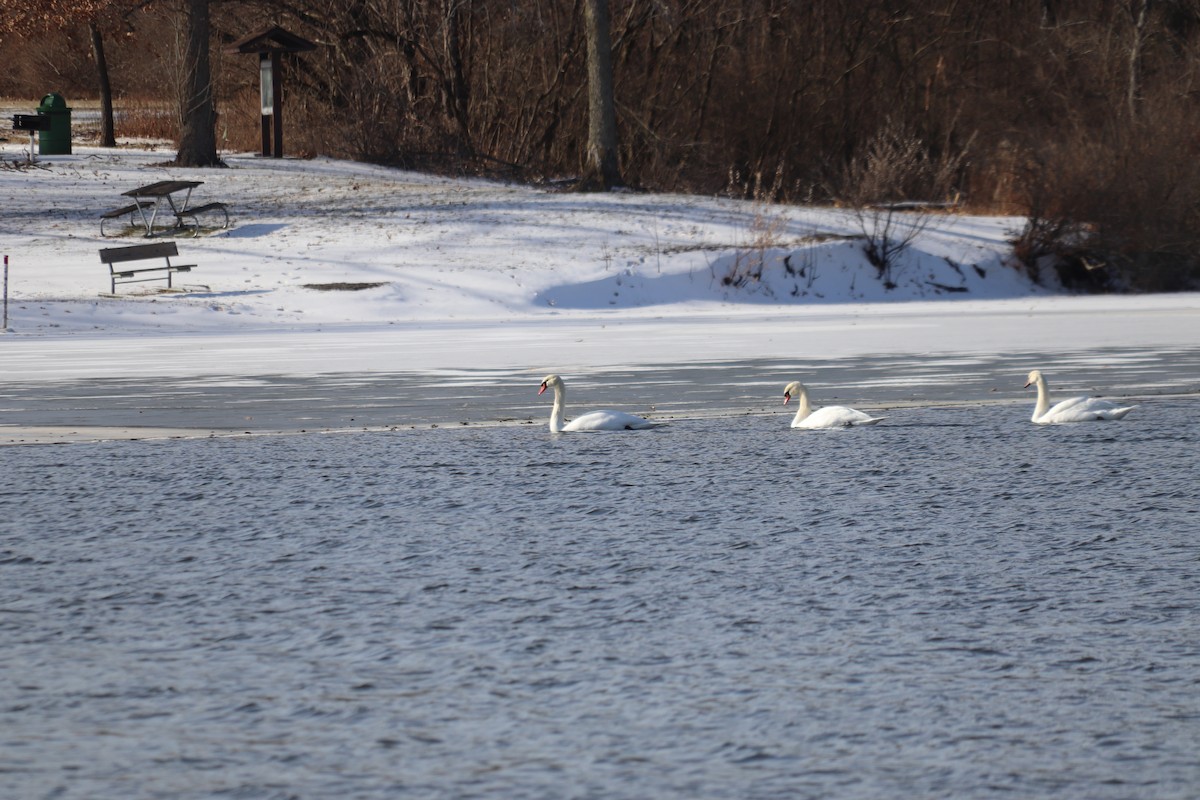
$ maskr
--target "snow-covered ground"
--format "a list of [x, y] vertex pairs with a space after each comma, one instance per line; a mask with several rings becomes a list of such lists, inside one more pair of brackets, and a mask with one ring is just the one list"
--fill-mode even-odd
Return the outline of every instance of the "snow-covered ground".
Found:
[[[0, 146], [0, 254], [9, 256], [9, 331], [0, 338], [0, 372], [7, 381], [54, 381], [103, 377], [330, 373], [506, 368], [564, 372], [612, 366], [691, 364], [714, 360], [847, 357], [870, 354], [1056, 352], [1112, 347], [1200, 348], [1200, 294], [1082, 297], [1035, 284], [1008, 263], [1009, 240], [1023, 221], [1008, 217], [935, 216], [896, 264], [889, 289], [862, 255], [859, 222], [851, 212], [689, 196], [639, 193], [576, 194], [479, 180], [443, 178], [348, 162], [227, 156], [228, 169], [190, 170], [164, 166], [175, 154], [167, 148], [100, 150], [76, 146], [74, 155], [41, 157], [34, 168], [13, 168], [28, 152], [16, 139]], [[100, 238], [98, 215], [127, 201], [121, 192], [168, 177], [202, 181], [191, 202], [225, 201], [233, 217], [230, 228], [177, 237], [181, 262], [198, 266], [178, 279], [185, 291], [167, 294], [143, 284], [120, 286], [114, 298], [98, 249], [146, 241], [132, 230], [116, 238]]]

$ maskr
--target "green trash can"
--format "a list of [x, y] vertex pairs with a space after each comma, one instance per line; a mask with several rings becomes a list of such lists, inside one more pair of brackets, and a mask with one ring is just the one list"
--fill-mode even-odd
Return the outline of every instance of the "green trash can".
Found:
[[39, 131], [39, 153], [43, 155], [72, 154], [71, 131], [71, 111], [62, 95], [55, 93], [51, 93], [44, 96], [37, 110], [38, 115], [50, 117], [50, 126], [48, 130]]

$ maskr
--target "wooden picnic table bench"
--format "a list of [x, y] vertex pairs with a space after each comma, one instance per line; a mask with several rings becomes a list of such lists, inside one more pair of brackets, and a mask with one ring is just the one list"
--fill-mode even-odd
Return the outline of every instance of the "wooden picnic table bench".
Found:
[[[139, 217], [145, 228], [147, 238], [152, 235], [160, 212], [170, 213], [174, 220], [169, 227], [176, 229], [185, 229], [190, 218], [194, 235], [198, 234], [200, 227], [200, 215], [221, 213], [223, 217], [221, 228], [229, 227], [229, 216], [226, 204], [221, 202], [211, 202], [195, 207], [189, 207], [192, 190], [203, 183], [202, 181], [165, 180], [132, 189], [121, 194], [133, 199], [133, 203], [101, 213], [101, 235], [105, 236], [105, 222], [129, 214], [131, 226], [136, 227]], [[175, 199], [178, 194], [182, 194], [182, 200]]]
[[107, 211], [101, 214], [100, 232], [102, 237], [106, 237], [105, 228], [105, 223], [112, 220], [122, 217], [128, 214], [130, 227], [136, 227], [138, 223], [138, 219], [143, 209], [153, 205], [151, 201], [138, 201], [138, 202]]
[[[189, 272], [195, 265], [179, 265], [171, 263], [171, 256], [178, 256], [177, 246], [174, 241], [155, 243], [113, 248], [103, 248], [99, 250], [101, 262], [107, 264], [110, 270], [112, 293], [116, 294], [116, 284], [166, 280], [168, 288], [172, 288], [172, 275], [177, 272]], [[118, 267], [117, 264], [127, 264], [133, 262], [146, 261], [162, 258], [165, 263], [161, 266], [132, 268]], [[148, 273], [161, 273], [148, 277], [142, 277]]]
[[220, 227], [227, 228], [229, 224], [229, 217], [226, 204], [222, 202], [210, 202], [199, 206], [182, 209], [176, 212], [176, 216], [182, 226], [184, 218], [191, 218], [195, 227], [194, 234], [199, 232], [199, 216], [205, 214], [219, 212], [223, 215], [223, 221]]

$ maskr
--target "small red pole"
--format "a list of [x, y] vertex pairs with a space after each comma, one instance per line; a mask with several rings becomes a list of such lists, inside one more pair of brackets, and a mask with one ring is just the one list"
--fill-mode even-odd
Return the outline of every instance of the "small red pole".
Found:
[[8, 287], [9, 265], [9, 258], [7, 254], [4, 257], [3, 282], [3, 324], [0, 330], [7, 331], [8, 327]]

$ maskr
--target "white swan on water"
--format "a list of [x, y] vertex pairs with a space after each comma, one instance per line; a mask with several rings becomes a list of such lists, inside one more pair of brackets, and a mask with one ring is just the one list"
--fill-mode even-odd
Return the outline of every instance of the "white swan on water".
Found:
[[1122, 406], [1113, 402], [1092, 397], [1080, 396], [1061, 401], [1050, 407], [1046, 380], [1040, 370], [1035, 369], [1030, 372], [1024, 388], [1037, 384], [1037, 401], [1031, 422], [1038, 424], [1051, 424], [1101, 420], [1120, 420], [1137, 406]]
[[554, 402], [549, 423], [551, 433], [589, 431], [613, 431], [646, 429], [656, 427], [661, 424], [626, 412], [606, 410], [593, 411], [576, 418], [568, 423], [564, 423], [565, 409], [565, 384], [558, 375], [552, 374], [544, 377], [538, 392], [539, 396], [549, 388], [554, 390]]
[[861, 411], [842, 406], [827, 406], [814, 411], [810, 407], [806, 388], [798, 380], [788, 384], [784, 390], [784, 402], [785, 406], [793, 397], [798, 397], [799, 405], [796, 414], [791, 423], [791, 428], [842, 428], [854, 426], [874, 425], [886, 418], [882, 417], [873, 417]]

